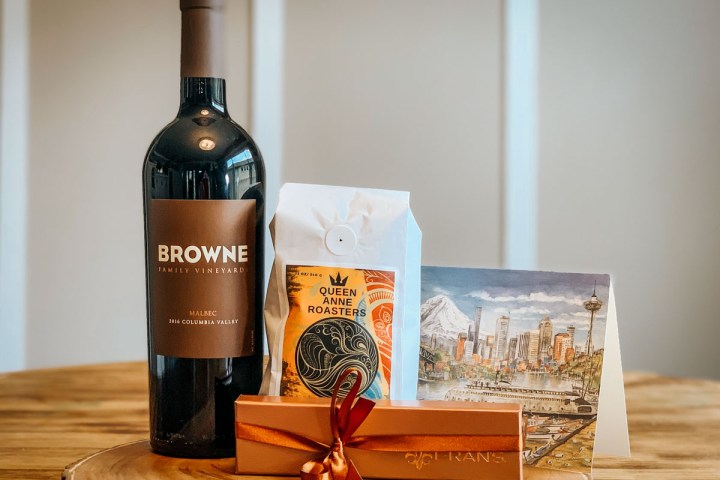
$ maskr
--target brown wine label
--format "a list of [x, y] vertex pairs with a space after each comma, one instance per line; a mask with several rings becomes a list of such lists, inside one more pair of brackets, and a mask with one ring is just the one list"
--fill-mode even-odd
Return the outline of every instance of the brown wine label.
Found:
[[148, 257], [150, 300], [150, 336], [154, 352], [160, 355], [189, 358], [217, 358], [246, 356], [254, 353], [254, 319], [255, 229], [256, 221], [255, 200], [156, 200], [151, 200], [148, 212]]

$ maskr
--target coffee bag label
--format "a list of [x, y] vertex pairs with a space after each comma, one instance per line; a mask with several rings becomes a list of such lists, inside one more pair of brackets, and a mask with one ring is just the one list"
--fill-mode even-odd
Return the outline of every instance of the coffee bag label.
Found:
[[286, 265], [286, 284], [289, 312], [284, 332], [280, 394], [284, 396], [303, 397], [330, 397], [338, 377], [348, 368], [356, 368], [363, 373], [361, 391], [366, 398], [389, 398], [392, 351], [392, 330], [395, 294], [395, 272], [382, 270], [300, 265]]

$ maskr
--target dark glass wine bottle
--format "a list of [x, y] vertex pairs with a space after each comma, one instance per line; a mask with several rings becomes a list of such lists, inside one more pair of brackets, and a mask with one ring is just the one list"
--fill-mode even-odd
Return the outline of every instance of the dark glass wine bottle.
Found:
[[222, 2], [217, 0], [182, 0], [181, 104], [177, 117], [159, 133], [150, 146], [143, 167], [147, 292], [151, 448], [156, 452], [171, 456], [205, 458], [233, 456], [234, 452], [234, 399], [240, 394], [257, 394], [262, 374], [262, 334], [264, 195], [265, 171], [260, 152], [250, 136], [228, 116], [225, 99], [225, 84], [221, 70], [221, 40]]

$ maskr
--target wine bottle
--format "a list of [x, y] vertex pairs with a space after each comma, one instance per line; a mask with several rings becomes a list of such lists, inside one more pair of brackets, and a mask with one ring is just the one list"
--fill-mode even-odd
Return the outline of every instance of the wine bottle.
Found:
[[262, 374], [262, 327], [264, 196], [265, 171], [260, 151], [249, 135], [229, 117], [225, 99], [225, 83], [221, 70], [221, 42], [222, 0], [181, 0], [182, 22], [181, 73], [181, 102], [178, 115], [154, 139], [146, 156], [143, 168], [145, 230], [151, 448], [157, 453], [177, 457], [210, 458], [232, 456], [234, 452], [234, 400], [240, 394], [257, 394]]

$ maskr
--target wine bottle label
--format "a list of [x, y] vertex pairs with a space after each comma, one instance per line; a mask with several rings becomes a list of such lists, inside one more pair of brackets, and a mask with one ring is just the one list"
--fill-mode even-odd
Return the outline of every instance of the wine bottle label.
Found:
[[290, 310], [285, 326], [282, 365], [281, 395], [299, 397], [330, 397], [338, 377], [348, 368], [353, 367], [363, 371], [361, 393], [368, 398], [389, 398], [392, 351], [392, 329], [395, 293], [395, 273], [391, 271], [332, 267], [286, 265], [286, 286]]
[[247, 356], [254, 353], [254, 303], [255, 237], [256, 219], [255, 200], [170, 200], [152, 199], [148, 211], [148, 236], [149, 276], [152, 348], [156, 354], [183, 358], [218, 358]]

